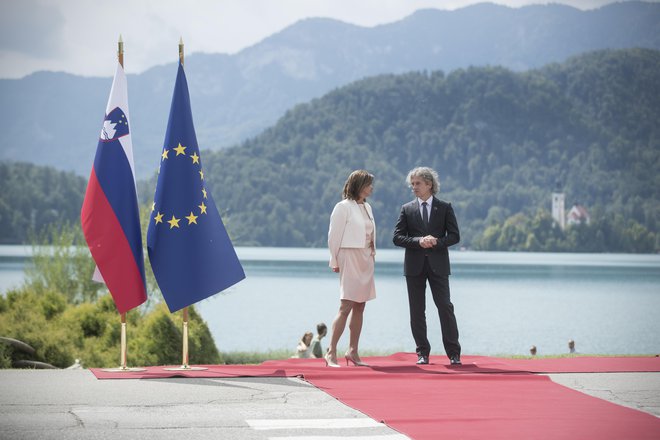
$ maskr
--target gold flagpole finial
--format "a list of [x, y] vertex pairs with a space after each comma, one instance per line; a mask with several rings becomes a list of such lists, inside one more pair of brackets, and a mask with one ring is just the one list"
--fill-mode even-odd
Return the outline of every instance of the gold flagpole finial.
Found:
[[182, 38], [183, 37], [180, 37], [179, 46], [179, 56], [180, 64], [184, 65], [184, 44]]
[[121, 34], [120, 34], [118, 42], [118, 50], [117, 54], [119, 63], [123, 66], [124, 62], [123, 61], [124, 49], [124, 45], [123, 40]]

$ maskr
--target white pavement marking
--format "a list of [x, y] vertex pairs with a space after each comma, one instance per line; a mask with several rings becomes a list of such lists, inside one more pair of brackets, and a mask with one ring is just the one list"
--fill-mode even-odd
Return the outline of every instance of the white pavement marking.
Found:
[[332, 419], [255, 419], [246, 421], [253, 429], [258, 430], [291, 429], [335, 429], [358, 428], [366, 428], [385, 427], [386, 425], [379, 423], [372, 419], [368, 418], [336, 418]]

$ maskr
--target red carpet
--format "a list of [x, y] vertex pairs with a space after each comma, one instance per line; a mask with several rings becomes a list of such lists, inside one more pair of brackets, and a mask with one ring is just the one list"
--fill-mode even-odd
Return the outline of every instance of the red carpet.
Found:
[[299, 376], [348, 405], [414, 439], [454, 438], [459, 439], [660, 439], [660, 418], [595, 398], [554, 383], [548, 377], [531, 374], [541, 372], [660, 372], [660, 358], [634, 357], [585, 357], [550, 359], [502, 359], [478, 356], [464, 356], [462, 367], [449, 367], [445, 356], [433, 356], [429, 366], [415, 366], [415, 354], [398, 353], [391, 356], [365, 358], [372, 368], [347, 367], [329, 370], [320, 359], [295, 359], [265, 362], [259, 365], [212, 365], [205, 371], [173, 372], [155, 366], [142, 373], [109, 373], [91, 369], [97, 378], [229, 377], [248, 376], [271, 377]]
[[[617, 372], [660, 372], [660, 357], [589, 357], [522, 359], [507, 359], [482, 356], [462, 356], [462, 367], [449, 367], [446, 356], [431, 356], [431, 364], [427, 366], [415, 366], [416, 355], [409, 353], [398, 353], [385, 357], [372, 357], [366, 358], [373, 368], [360, 370], [385, 372], [441, 374], [528, 373], [577, 373], [592, 372], [596, 373]], [[103, 371], [97, 368], [90, 369], [98, 379], [139, 379], [177, 377], [264, 377], [279, 377], [306, 376], [312, 371], [328, 372], [322, 359], [289, 359], [285, 360], [267, 361], [258, 365], [203, 365], [209, 370], [201, 371], [167, 371], [160, 367], [146, 367], [148, 371], [120, 373]]]

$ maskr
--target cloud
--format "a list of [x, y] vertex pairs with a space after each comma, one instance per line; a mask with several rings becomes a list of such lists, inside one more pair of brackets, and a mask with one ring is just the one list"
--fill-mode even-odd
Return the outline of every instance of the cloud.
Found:
[[[0, 78], [17, 78], [39, 70], [55, 70], [90, 76], [111, 76], [116, 62], [117, 39], [121, 33], [125, 43], [126, 69], [128, 73], [138, 73], [156, 65], [176, 62], [179, 37], [183, 37], [187, 55], [197, 52], [216, 53], [235, 53], [258, 42], [296, 22], [308, 17], [327, 17], [367, 27], [399, 20], [420, 9], [431, 8], [452, 10], [487, 0], [212, 0], [113, 0], [109, 1], [87, 0], [0, 0]], [[493, 0], [491, 2], [514, 7], [530, 4], [565, 3], [583, 9], [597, 7], [617, 0]]]
[[29, 56], [46, 57], [44, 58], [55, 57], [61, 53], [60, 41], [65, 23], [64, 17], [56, 6], [41, 0], [3, 0], [0, 18], [0, 50], [18, 53]]

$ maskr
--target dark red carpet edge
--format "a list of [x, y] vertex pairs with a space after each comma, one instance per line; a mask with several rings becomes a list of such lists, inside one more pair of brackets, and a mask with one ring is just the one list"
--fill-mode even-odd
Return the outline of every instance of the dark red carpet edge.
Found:
[[445, 356], [433, 356], [429, 366], [415, 366], [415, 354], [398, 353], [391, 356], [364, 358], [372, 367], [345, 367], [331, 370], [320, 359], [295, 359], [265, 362], [259, 365], [209, 365], [206, 371], [167, 371], [160, 367], [149, 367], [142, 373], [109, 373], [96, 369], [91, 369], [98, 379], [123, 378], [208, 377], [284, 377], [299, 376], [346, 404], [414, 439], [458, 438], [463, 439], [660, 439], [660, 419], [648, 414], [603, 401], [554, 383], [547, 376], [538, 376], [533, 373], [588, 372], [660, 372], [660, 358], [636, 357], [584, 357], [549, 359], [502, 359], [479, 356], [464, 356], [462, 367], [449, 367]]

